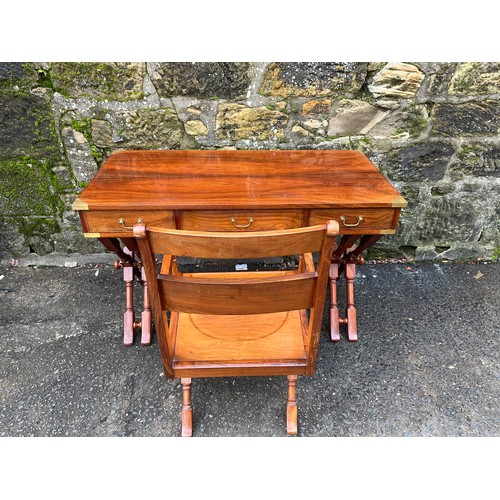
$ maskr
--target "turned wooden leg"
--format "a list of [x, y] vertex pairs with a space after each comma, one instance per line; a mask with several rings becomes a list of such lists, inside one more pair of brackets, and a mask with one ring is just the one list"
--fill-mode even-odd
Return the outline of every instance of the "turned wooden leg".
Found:
[[182, 418], [182, 437], [192, 437], [192, 415], [191, 392], [191, 386], [192, 378], [181, 378], [182, 389], [183, 393]]
[[356, 311], [354, 303], [354, 281], [356, 270], [355, 264], [346, 264], [345, 268], [346, 288], [346, 308], [347, 328], [348, 340], [355, 343], [358, 339], [357, 334]]
[[142, 266], [142, 271], [141, 282], [143, 286], [143, 298], [144, 308], [141, 317], [141, 345], [149, 345], [151, 342], [151, 312], [149, 295], [148, 286], [145, 274], [144, 268]]
[[99, 238], [99, 241], [109, 250], [115, 253], [119, 258], [119, 260], [115, 261], [115, 269], [123, 269], [123, 277], [126, 289], [126, 309], [124, 315], [124, 344], [128, 346], [133, 345], [134, 322], [133, 299], [134, 265], [134, 257], [132, 252], [126, 247], [122, 248], [118, 239], [116, 238]]
[[332, 255], [332, 261], [329, 273], [330, 299], [330, 309], [329, 313], [330, 321], [330, 339], [334, 342], [338, 342], [340, 339], [340, 325], [345, 323], [344, 318], [340, 318], [337, 300], [337, 292], [338, 280], [343, 271], [342, 257], [354, 244], [358, 240], [358, 235], [346, 235], [341, 238]]
[[126, 300], [126, 307], [124, 315], [124, 345], [129, 346], [133, 345], [134, 337], [134, 320], [133, 297], [133, 291], [134, 277], [132, 265], [127, 267], [123, 267], [123, 278], [125, 282]]
[[287, 411], [287, 433], [293, 435], [297, 434], [297, 412], [296, 391], [297, 375], [287, 375], [288, 383], [288, 388]]
[[361, 255], [364, 251], [372, 246], [380, 239], [382, 235], [378, 235], [368, 235], [362, 236], [358, 245], [354, 248], [349, 249], [346, 253], [345, 260], [346, 297], [346, 317], [343, 321], [347, 323], [347, 329], [348, 339], [350, 342], [354, 342], [358, 341], [357, 329], [356, 310], [354, 303], [354, 281], [356, 273], [356, 264], [364, 264], [364, 259]]
[[330, 317], [330, 335], [331, 341], [336, 342], [340, 341], [340, 321], [339, 310], [337, 302], [337, 292], [338, 270], [338, 263], [332, 263], [330, 267], [329, 273], [330, 289], [330, 309], [329, 313]]

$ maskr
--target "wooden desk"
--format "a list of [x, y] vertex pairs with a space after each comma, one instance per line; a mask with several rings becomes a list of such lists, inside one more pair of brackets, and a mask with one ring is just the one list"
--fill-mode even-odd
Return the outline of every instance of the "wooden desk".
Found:
[[[356, 312], [354, 304], [355, 265], [363, 262], [361, 254], [383, 235], [395, 233], [401, 208], [406, 206], [406, 201], [370, 161], [361, 152], [332, 150], [270, 151], [242, 151], [218, 150], [176, 151], [122, 151], [112, 154], [73, 204], [73, 209], [78, 210], [85, 237], [98, 238], [104, 246], [118, 255], [115, 266], [124, 270], [127, 302], [124, 323], [124, 343], [133, 344], [133, 329], [142, 327], [142, 343], [150, 343], [151, 319], [146, 283], [137, 246], [132, 234], [132, 226], [140, 219], [149, 224], [171, 228], [212, 231], [248, 231], [292, 228], [323, 223], [331, 218], [339, 221], [341, 235], [335, 249], [330, 272], [330, 334], [333, 341], [340, 341], [340, 324], [346, 324], [349, 341], [357, 341]], [[135, 321], [132, 290], [134, 278], [143, 283], [145, 292], [144, 307], [141, 322]], [[346, 315], [341, 319], [337, 303], [337, 283], [344, 273], [346, 280]]]

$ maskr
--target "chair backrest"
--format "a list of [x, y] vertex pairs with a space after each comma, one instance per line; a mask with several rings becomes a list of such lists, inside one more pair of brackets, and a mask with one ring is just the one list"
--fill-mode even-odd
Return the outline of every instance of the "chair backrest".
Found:
[[[148, 282], [159, 341], [161, 328], [167, 332], [163, 347], [160, 341], [160, 348], [172, 353], [172, 346], [168, 346], [169, 334], [163, 311], [170, 310], [190, 313], [230, 315], [258, 314], [303, 309], [311, 309], [308, 338], [309, 347], [317, 349], [322, 319], [328, 274], [335, 238], [338, 233], [338, 223], [330, 220], [327, 224], [287, 230], [233, 233], [229, 232], [207, 232], [165, 229], [138, 224], [134, 225], [134, 235], [137, 239]], [[156, 272], [155, 254], [209, 258], [237, 259], [270, 257], [308, 253], [319, 252], [317, 269], [308, 266], [297, 273], [261, 277], [256, 272], [247, 276], [242, 272], [233, 277], [204, 277], [160, 274]]]

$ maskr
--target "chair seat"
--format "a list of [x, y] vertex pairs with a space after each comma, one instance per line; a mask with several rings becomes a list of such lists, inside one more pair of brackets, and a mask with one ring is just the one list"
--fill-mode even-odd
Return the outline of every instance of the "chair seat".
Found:
[[241, 369], [245, 370], [247, 375], [298, 374], [305, 374], [306, 360], [305, 345], [308, 323], [306, 310], [296, 310], [265, 314], [235, 315], [212, 315], [181, 313], [172, 312], [170, 322], [176, 340], [173, 361], [174, 372], [185, 377], [196, 377], [199, 370], [203, 370], [203, 376], [223, 376], [235, 373], [241, 374]]

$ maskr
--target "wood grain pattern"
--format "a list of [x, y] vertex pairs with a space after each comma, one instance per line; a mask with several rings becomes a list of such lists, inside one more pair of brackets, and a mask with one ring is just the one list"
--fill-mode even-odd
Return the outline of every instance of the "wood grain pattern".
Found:
[[356, 208], [406, 206], [406, 202], [365, 155], [356, 151], [311, 150], [291, 151], [224, 151], [199, 150], [195, 151], [119, 151], [109, 157], [89, 184], [82, 192], [74, 205], [74, 210], [99, 210], [121, 210], [125, 207], [135, 210], [161, 210], [248, 209], [262, 207], [269, 209], [349, 207]]
[[[173, 211], [148, 210], [128, 211], [126, 203], [121, 210], [111, 211], [84, 211], [80, 212], [81, 216], [84, 220], [83, 225], [91, 230], [84, 232], [101, 233], [107, 232], [110, 233], [119, 233], [130, 237], [132, 233], [132, 226], [140, 219], [149, 224], [154, 224], [166, 228], [175, 228]], [[119, 222], [120, 218], [124, 220], [125, 225], [131, 229], [124, 229]]]
[[290, 360], [300, 361], [304, 365], [306, 361], [303, 333], [296, 328], [300, 321], [300, 311], [286, 311], [272, 314], [255, 314], [248, 316], [243, 323], [240, 317], [232, 315], [207, 315], [180, 313], [178, 320], [178, 333], [176, 341], [174, 367], [177, 362], [195, 364], [199, 362], [225, 364], [233, 364], [258, 361], [262, 364]]
[[292, 255], [318, 251], [321, 247], [325, 228], [324, 224], [302, 228], [292, 229], [285, 231], [235, 232], [218, 232], [170, 230], [147, 225], [149, 242], [153, 253], [189, 257], [216, 259], [262, 258], [283, 255]]
[[160, 276], [158, 283], [163, 309], [193, 313], [208, 314], [240, 315], [249, 314], [259, 311], [267, 313], [312, 307], [317, 278], [316, 273], [299, 274], [247, 279], [242, 276], [238, 279], [202, 278], [178, 276]]
[[[373, 208], [347, 209], [344, 208], [340, 209], [319, 209], [311, 210], [310, 215], [310, 225], [320, 224], [332, 219], [339, 221], [339, 227], [342, 234], [346, 234], [353, 232], [365, 234], [367, 230], [374, 229], [389, 229], [393, 228], [394, 209], [381, 209]], [[352, 224], [357, 223], [355, 227], [346, 226], [346, 224]], [[345, 222], [340, 221], [342, 216], [346, 218]], [[363, 220], [358, 222], [358, 217], [363, 217]]]
[[[187, 230], [216, 231], [256, 231], [279, 230], [302, 227], [302, 211], [297, 209], [290, 209], [286, 211], [278, 210], [255, 210], [213, 210], [209, 211], [203, 210], [196, 211], [190, 210], [181, 212], [181, 229]], [[325, 223], [327, 219], [320, 221], [319, 224]]]

